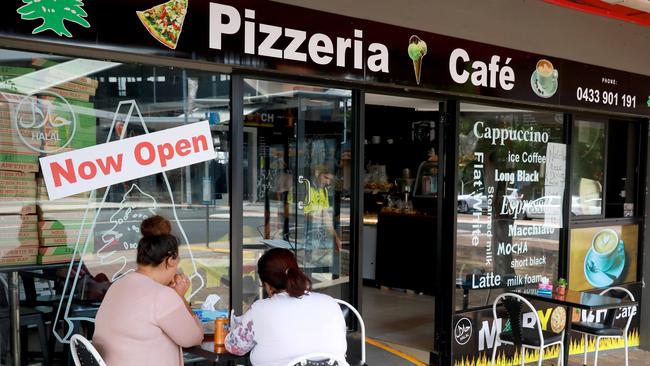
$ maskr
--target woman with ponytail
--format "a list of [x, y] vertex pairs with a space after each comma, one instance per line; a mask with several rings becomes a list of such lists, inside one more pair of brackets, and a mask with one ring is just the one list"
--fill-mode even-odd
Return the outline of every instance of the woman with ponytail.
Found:
[[177, 273], [180, 260], [178, 239], [171, 234], [171, 223], [161, 216], [153, 216], [141, 222], [140, 231], [143, 236], [138, 243], [137, 256], [137, 270], [124, 276], [110, 287], [98, 311], [95, 323], [96, 327], [93, 342], [108, 365], [131, 366], [154, 365], [177, 366], [183, 365], [182, 348], [201, 344], [203, 337], [202, 326], [195, 317], [184, 297], [190, 286], [188, 277]]
[[308, 353], [328, 353], [344, 358], [347, 349], [346, 338], [346, 325], [339, 305], [329, 296], [311, 291], [311, 282], [298, 266], [293, 252], [280, 248], [275, 248], [266, 252], [258, 261], [257, 270], [268, 298], [256, 301], [243, 316], [233, 318], [231, 322], [231, 330], [226, 339], [225, 346], [230, 353], [242, 355], [250, 351], [250, 359], [253, 366], [284, 366], [294, 358]]

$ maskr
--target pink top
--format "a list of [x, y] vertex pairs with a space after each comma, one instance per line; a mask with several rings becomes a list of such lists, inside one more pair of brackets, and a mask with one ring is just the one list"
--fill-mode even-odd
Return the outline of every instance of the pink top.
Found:
[[168, 366], [178, 366], [183, 364], [180, 346], [189, 347], [201, 344], [203, 337], [203, 331], [199, 321], [189, 313], [182, 298], [171, 288], [160, 284], [148, 277], [137, 272], [132, 272], [125, 276], [110, 287], [101, 305], [96, 317], [96, 328], [93, 338], [93, 343], [101, 355], [109, 366], [143, 366], [147, 365]]

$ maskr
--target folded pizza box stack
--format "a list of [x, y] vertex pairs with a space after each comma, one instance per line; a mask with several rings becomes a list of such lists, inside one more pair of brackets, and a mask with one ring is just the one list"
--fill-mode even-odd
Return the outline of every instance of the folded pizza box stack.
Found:
[[39, 248], [38, 232], [37, 227], [37, 215], [0, 215], [0, 265], [20, 265], [33, 264], [37, 263], [37, 256]]
[[21, 214], [36, 214], [36, 186], [35, 173], [6, 170], [0, 170], [0, 214], [8, 214], [12, 215]]
[[[67, 262], [74, 260], [79, 260], [79, 255], [91, 232], [90, 228], [97, 210], [93, 207], [88, 207], [90, 200], [90, 191], [52, 201], [49, 200], [43, 179], [39, 177], [38, 182], [38, 199], [40, 210], [40, 216], [38, 226], [40, 246], [38, 259], [38, 263], [45, 264]], [[87, 252], [92, 252], [94, 245], [93, 237], [89, 239]], [[75, 247], [78, 247], [78, 254], [74, 256]]]
[[[0, 95], [0, 265], [25, 265], [37, 263], [38, 245], [38, 237], [36, 209], [35, 201], [36, 197], [36, 187], [35, 174], [38, 170], [38, 152], [31, 149], [21, 140], [15, 131], [13, 109], [16, 99], [12, 100], [5, 99], [4, 95], [12, 95], [6, 92]], [[32, 68], [0, 66], [0, 81], [7, 81], [34, 71]]]
[[[63, 219], [59, 220], [43, 220], [38, 222], [38, 231], [40, 242], [40, 247], [38, 250], [38, 264], [46, 264], [67, 262], [80, 259], [80, 254], [90, 233], [89, 227], [92, 220], [84, 225], [82, 220], [74, 219]], [[92, 252], [94, 246], [92, 237], [88, 243], [87, 252]], [[75, 255], [75, 248], [77, 248], [77, 252]]]
[[[0, 170], [9, 170], [27, 172], [38, 172], [38, 152], [29, 148], [19, 137], [15, 130], [14, 118], [19, 117], [13, 114], [14, 109], [24, 97], [19, 95], [6, 92], [0, 95]], [[11, 80], [34, 71], [32, 68], [3, 66], [0, 69], [0, 81], [8, 82], [10, 86]], [[27, 110], [22, 112], [23, 117], [29, 117]], [[24, 136], [29, 134], [29, 131], [23, 131]]]
[[[88, 204], [90, 204], [90, 192], [81, 193], [52, 201], [50, 201], [43, 178], [39, 176], [37, 184], [37, 201], [40, 205], [39, 238], [40, 245], [38, 257], [38, 263], [45, 264], [67, 262], [74, 260], [79, 260], [79, 255], [88, 237], [91, 233], [89, 228], [92, 223], [95, 212], [92, 208], [87, 211]], [[68, 103], [73, 110], [76, 120], [75, 130], [71, 130], [73, 126], [68, 124], [57, 127], [48, 126], [51, 132], [58, 132], [59, 139], [50, 139], [45, 141], [43, 150], [61, 153], [95, 145], [96, 141], [96, 116], [94, 105], [90, 100], [95, 94], [99, 84], [98, 80], [87, 77], [81, 77], [56, 85], [48, 89], [40, 98], [56, 100], [60, 104], [59, 99], [53, 95], [58, 95]], [[38, 68], [47, 68], [57, 65], [54, 61], [42, 59], [34, 59], [32, 65]], [[90, 238], [87, 250], [91, 252], [95, 243]], [[78, 243], [77, 255], [74, 253]]]
[[[76, 128], [73, 132], [70, 125], [58, 127], [58, 135], [65, 138], [47, 140], [44, 148], [48, 151], [55, 151], [58, 153], [70, 151], [96, 145], [96, 116], [93, 102], [87, 102], [91, 94], [86, 94], [79, 92], [68, 92], [62, 89], [52, 88], [50, 90], [64, 97], [74, 111], [76, 119]], [[63, 85], [75, 85], [84, 86], [90, 88], [87, 83], [96, 82], [92, 79], [84, 78], [79, 78]], [[92, 96], [95, 93], [96, 87], [92, 87]], [[73, 135], [71, 140], [68, 138], [72, 133]], [[86, 84], [75, 84], [78, 83], [84, 82]]]

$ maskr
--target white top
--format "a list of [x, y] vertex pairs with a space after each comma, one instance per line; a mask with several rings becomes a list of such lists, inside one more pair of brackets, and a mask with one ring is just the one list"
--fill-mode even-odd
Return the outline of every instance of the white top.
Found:
[[294, 358], [311, 353], [326, 353], [338, 356], [343, 360], [347, 349], [346, 336], [346, 325], [340, 306], [329, 296], [311, 292], [299, 298], [294, 298], [283, 292], [266, 299], [256, 301], [244, 315], [236, 319], [234, 329], [228, 334], [225, 344], [227, 350], [231, 353], [241, 355], [251, 351], [250, 358], [253, 366], [285, 366]]

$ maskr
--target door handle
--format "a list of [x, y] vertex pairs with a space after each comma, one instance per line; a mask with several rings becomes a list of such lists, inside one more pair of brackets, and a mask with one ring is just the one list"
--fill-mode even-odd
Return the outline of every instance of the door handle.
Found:
[[311, 204], [311, 185], [310, 181], [303, 176], [299, 176], [298, 179], [299, 184], [304, 184], [306, 185], [307, 193], [307, 201], [305, 204], [303, 201], [299, 201], [298, 204], [298, 208], [303, 210], [305, 206]]

